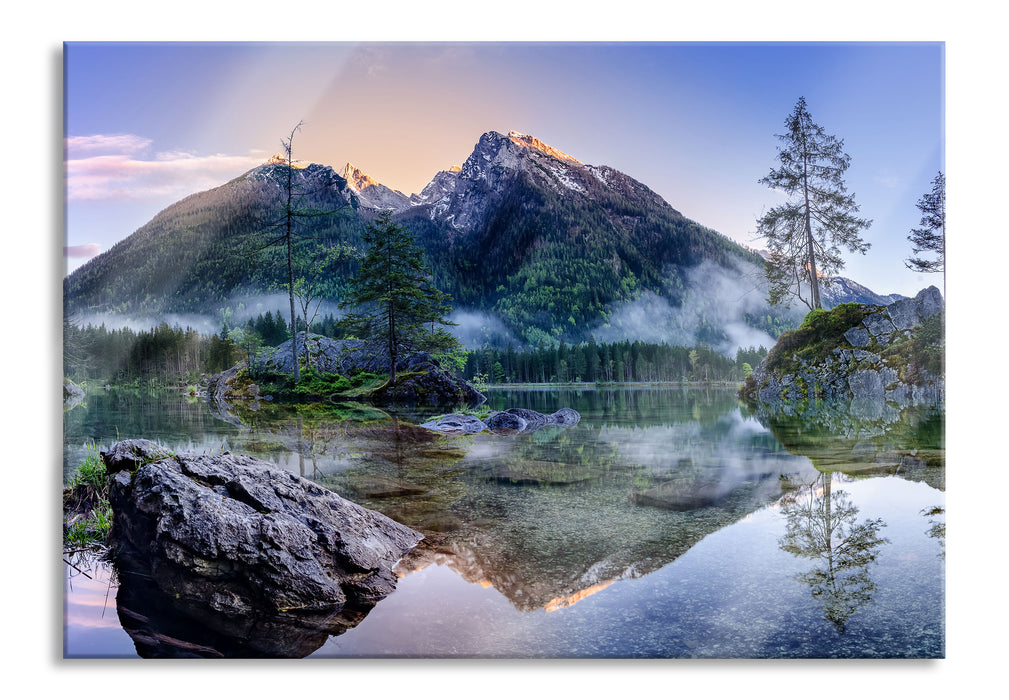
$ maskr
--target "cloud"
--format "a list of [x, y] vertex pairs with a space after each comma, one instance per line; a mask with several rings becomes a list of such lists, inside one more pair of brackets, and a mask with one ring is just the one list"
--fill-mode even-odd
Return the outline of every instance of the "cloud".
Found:
[[506, 347], [509, 343], [517, 348], [521, 345], [511, 333], [500, 319], [493, 315], [473, 310], [454, 310], [448, 319], [458, 325], [449, 327], [450, 332], [468, 349], [476, 349], [488, 345], [492, 347]]
[[145, 150], [152, 143], [150, 139], [130, 134], [116, 134], [112, 135], [96, 135], [69, 137], [65, 140], [68, 156], [73, 157], [82, 154], [99, 152], [114, 153], [134, 153]]
[[90, 244], [70, 246], [64, 247], [64, 255], [68, 258], [78, 258], [89, 259], [98, 255], [101, 251], [100, 245], [96, 243], [90, 243]]
[[66, 166], [67, 194], [69, 200], [130, 200], [178, 198], [214, 187], [262, 163], [263, 158], [253, 155], [200, 155], [179, 151], [161, 151], [149, 156], [143, 155], [152, 142], [148, 139], [133, 135], [94, 136], [68, 137]]
[[727, 269], [708, 260], [686, 271], [686, 284], [688, 291], [681, 306], [674, 306], [657, 294], [647, 291], [637, 299], [616, 306], [607, 324], [593, 329], [593, 334], [598, 341], [607, 343], [631, 340], [691, 347], [698, 343], [698, 331], [702, 324], [721, 330], [728, 339], [715, 349], [725, 355], [732, 357], [738, 348], [772, 347], [775, 341], [771, 336], [748, 325], [744, 315], [766, 313], [766, 293], [761, 272], [755, 265], [743, 264], [737, 269]]

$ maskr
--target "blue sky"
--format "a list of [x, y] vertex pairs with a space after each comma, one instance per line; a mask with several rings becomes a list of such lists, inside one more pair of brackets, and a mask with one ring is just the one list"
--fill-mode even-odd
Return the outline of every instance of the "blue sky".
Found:
[[483, 132], [515, 130], [530, 134], [588, 164], [612, 166], [643, 182], [687, 216], [749, 246], [762, 247], [755, 235], [757, 217], [782, 198], [756, 182], [776, 164], [777, 134], [798, 98], [804, 96], [814, 120], [843, 140], [853, 162], [846, 178], [864, 217], [875, 222], [863, 235], [873, 246], [867, 256], [850, 256], [844, 274], [879, 292], [912, 294], [942, 278], [908, 272], [901, 261], [911, 252], [906, 237], [920, 216], [915, 203], [944, 164], [944, 46], [940, 43], [657, 43], [653, 42], [495, 43], [388, 42], [384, 43], [149, 44], [71, 43], [65, 48], [65, 130], [67, 149], [67, 245], [72, 247], [69, 269], [133, 232], [164, 207], [186, 195], [221, 184], [273, 155], [295, 122], [306, 122], [295, 141], [295, 157], [338, 167], [350, 161], [381, 182], [407, 193], [418, 192], [438, 170], [461, 164]]

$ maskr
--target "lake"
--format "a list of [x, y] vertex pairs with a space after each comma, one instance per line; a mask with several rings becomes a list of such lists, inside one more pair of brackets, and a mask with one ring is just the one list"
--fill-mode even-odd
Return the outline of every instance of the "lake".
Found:
[[[339, 634], [307, 643], [291, 641], [290, 655], [315, 657], [646, 658], [942, 658], [945, 654], [945, 489], [944, 410], [940, 407], [900, 408], [880, 402], [743, 407], [731, 387], [621, 386], [608, 387], [489, 390], [492, 408], [524, 407], [546, 413], [568, 406], [582, 414], [578, 425], [517, 435], [441, 436], [417, 427], [430, 414], [398, 414], [345, 406], [294, 411], [269, 404], [214, 412], [204, 400], [167, 392], [100, 391], [64, 413], [64, 474], [72, 473], [92, 440], [102, 448], [130, 436], [156, 440], [176, 451], [243, 452], [274, 463], [422, 532], [426, 539], [397, 565], [398, 588]], [[213, 642], [184, 620], [145, 614], [142, 630], [135, 622], [143, 593], [121, 589], [115, 572], [98, 562], [76, 559], [66, 569], [64, 656], [69, 657], [134, 657], [166, 654], [158, 640], [182, 640], [212, 654]]]

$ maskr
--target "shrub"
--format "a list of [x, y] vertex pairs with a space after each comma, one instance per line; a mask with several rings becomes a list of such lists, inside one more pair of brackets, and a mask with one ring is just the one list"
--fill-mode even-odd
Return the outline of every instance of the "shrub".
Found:
[[323, 397], [353, 397], [369, 393], [383, 384], [388, 380], [388, 375], [378, 374], [367, 372], [360, 372], [348, 377], [331, 373], [319, 373], [314, 370], [306, 370], [298, 384], [285, 386], [283, 393], [287, 396], [297, 399], [305, 399]]
[[93, 440], [87, 444], [88, 452], [84, 459], [72, 476], [67, 486], [72, 490], [86, 488], [107, 492], [107, 475], [105, 465], [101, 459], [99, 450]]
[[782, 374], [790, 373], [797, 369], [797, 362], [793, 360], [793, 356], [811, 363], [822, 362], [837, 347], [848, 344], [843, 335], [847, 330], [858, 325], [864, 317], [877, 311], [879, 307], [864, 305], [849, 301], [830, 310], [816, 309], [807, 314], [799, 328], [782, 334], [767, 356], [767, 369]]
[[912, 373], [916, 375], [921, 371], [927, 372], [934, 376], [942, 375], [944, 371], [945, 350], [944, 341], [944, 313], [938, 313], [927, 319], [919, 326], [915, 328], [911, 344], [912, 356]]
[[112, 522], [112, 511], [108, 499], [108, 476], [96, 445], [92, 440], [88, 445], [88, 453], [64, 488], [63, 505], [65, 517], [70, 516], [71, 525], [64, 532], [65, 544], [80, 546], [99, 546], [105, 544]]

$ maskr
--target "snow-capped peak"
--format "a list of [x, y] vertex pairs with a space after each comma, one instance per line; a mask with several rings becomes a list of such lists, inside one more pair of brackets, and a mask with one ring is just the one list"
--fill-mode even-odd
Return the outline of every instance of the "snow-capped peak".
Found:
[[[267, 160], [263, 165], [288, 165], [287, 157], [280, 153], [277, 153]], [[296, 161], [290, 164], [293, 169], [303, 169], [308, 167], [308, 165]]]
[[515, 131], [510, 131], [508, 137], [512, 142], [520, 146], [525, 147], [532, 148], [564, 161], [579, 165], [584, 165], [581, 161], [544, 143], [538, 139], [530, 135]]
[[381, 184], [373, 178], [365, 173], [353, 164], [348, 162], [343, 169], [340, 174], [348, 182], [348, 186], [357, 193], [369, 187], [377, 186]]
[[340, 176], [346, 180], [348, 189], [353, 192], [359, 201], [361, 206], [377, 210], [388, 210], [397, 211], [410, 205], [410, 198], [398, 191], [390, 189], [362, 171], [353, 164], [348, 162], [341, 171]]

